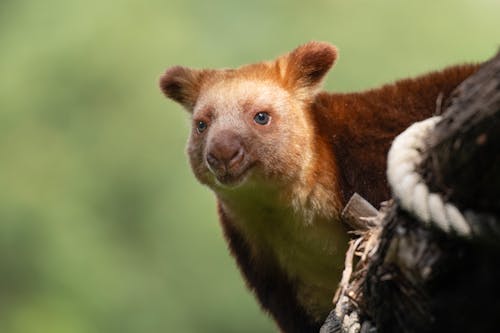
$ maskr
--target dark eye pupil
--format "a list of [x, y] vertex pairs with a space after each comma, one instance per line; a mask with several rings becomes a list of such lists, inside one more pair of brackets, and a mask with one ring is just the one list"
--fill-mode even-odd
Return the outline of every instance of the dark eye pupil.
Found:
[[269, 114], [265, 112], [260, 112], [255, 115], [254, 120], [257, 123], [261, 125], [264, 125], [268, 123], [269, 121]]
[[201, 132], [205, 130], [207, 126], [205, 122], [203, 121], [198, 121], [197, 126], [198, 133], [199, 132]]

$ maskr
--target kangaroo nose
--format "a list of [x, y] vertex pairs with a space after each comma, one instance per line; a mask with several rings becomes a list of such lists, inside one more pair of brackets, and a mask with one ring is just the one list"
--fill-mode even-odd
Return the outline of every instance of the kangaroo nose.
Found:
[[233, 167], [242, 161], [244, 156], [244, 150], [239, 136], [232, 132], [225, 131], [218, 134], [213, 140], [208, 150], [206, 158], [208, 164], [212, 171], [218, 173], [227, 173], [229, 169]]

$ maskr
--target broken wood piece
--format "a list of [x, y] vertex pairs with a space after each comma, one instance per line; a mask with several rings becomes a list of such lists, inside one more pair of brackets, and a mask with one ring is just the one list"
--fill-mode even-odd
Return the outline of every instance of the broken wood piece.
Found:
[[370, 229], [371, 227], [375, 226], [375, 221], [373, 218], [378, 214], [378, 210], [374, 207], [358, 193], [354, 193], [351, 197], [341, 213], [341, 217], [345, 224], [358, 231]]

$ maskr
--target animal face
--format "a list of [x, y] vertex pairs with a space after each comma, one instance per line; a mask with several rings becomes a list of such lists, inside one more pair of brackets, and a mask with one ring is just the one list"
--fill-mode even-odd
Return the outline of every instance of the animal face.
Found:
[[300, 47], [292, 52], [273, 61], [249, 65], [233, 70], [197, 70], [180, 67], [172, 67], [161, 77], [160, 86], [165, 94], [185, 107], [191, 115], [192, 128], [188, 146], [188, 153], [193, 171], [198, 180], [216, 190], [256, 184], [273, 184], [278, 186], [301, 180], [313, 156], [313, 130], [307, 109], [315, 94], [323, 77], [332, 65], [336, 57], [336, 50], [330, 44], [313, 42]]
[[299, 176], [303, 162], [308, 156], [311, 129], [300, 104], [291, 97], [289, 92], [274, 82], [236, 77], [214, 83], [201, 93], [192, 114], [192, 129], [188, 149], [191, 165], [195, 174], [201, 182], [212, 187], [234, 187], [245, 183], [251, 179], [255, 182], [264, 182], [272, 179], [286, 182]]

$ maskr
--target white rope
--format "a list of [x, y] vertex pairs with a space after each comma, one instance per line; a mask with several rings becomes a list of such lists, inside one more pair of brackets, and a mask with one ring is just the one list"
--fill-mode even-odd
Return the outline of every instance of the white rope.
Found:
[[424, 140], [442, 117], [436, 116], [414, 124], [407, 129], [397, 137], [396, 137], [388, 154], [388, 163], [387, 174], [390, 185], [395, 196], [403, 208], [414, 215], [420, 220], [426, 224], [433, 224], [446, 232], [452, 230], [458, 234], [464, 236], [470, 236], [471, 232], [471, 228], [459, 210], [452, 204], [444, 201], [441, 195], [437, 193], [431, 193], [428, 187], [421, 176], [416, 170], [422, 160], [422, 150], [425, 146]]

